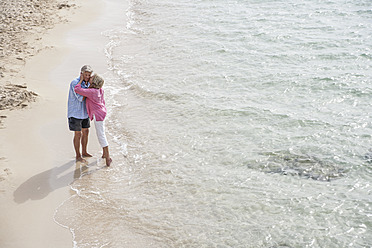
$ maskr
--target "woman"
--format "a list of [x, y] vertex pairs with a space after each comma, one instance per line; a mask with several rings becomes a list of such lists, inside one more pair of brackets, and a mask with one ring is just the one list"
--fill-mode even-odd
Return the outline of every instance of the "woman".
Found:
[[109, 154], [108, 144], [105, 133], [104, 120], [107, 113], [105, 105], [104, 95], [104, 91], [102, 88], [104, 82], [103, 78], [96, 74], [90, 78], [89, 82], [90, 84], [89, 88], [82, 88], [81, 84], [83, 77], [80, 77], [80, 81], [75, 87], [75, 92], [85, 97], [86, 97], [86, 105], [88, 114], [90, 119], [94, 120], [96, 131], [97, 136], [100, 144], [103, 149], [103, 154], [102, 158], [106, 158], [106, 165], [109, 167], [112, 161]]

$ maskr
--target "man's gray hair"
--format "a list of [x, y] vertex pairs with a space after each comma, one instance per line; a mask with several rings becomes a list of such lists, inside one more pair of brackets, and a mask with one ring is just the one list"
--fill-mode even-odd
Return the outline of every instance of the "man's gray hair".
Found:
[[85, 65], [81, 68], [81, 72], [93, 72], [93, 70], [91, 66], [89, 65]]

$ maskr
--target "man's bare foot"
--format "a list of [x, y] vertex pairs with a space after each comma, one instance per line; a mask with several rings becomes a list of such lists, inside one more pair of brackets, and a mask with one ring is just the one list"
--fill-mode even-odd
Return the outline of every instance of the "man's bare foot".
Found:
[[86, 152], [87, 153], [82, 153], [82, 156], [85, 157], [92, 157], [92, 155]]
[[87, 162], [84, 158], [80, 157], [76, 157], [76, 162]]
[[112, 161], [112, 159], [110, 158], [106, 158], [106, 165], [109, 167]]

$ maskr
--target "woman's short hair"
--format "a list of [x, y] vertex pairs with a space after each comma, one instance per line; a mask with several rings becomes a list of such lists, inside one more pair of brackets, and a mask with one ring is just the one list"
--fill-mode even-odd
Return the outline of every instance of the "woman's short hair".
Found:
[[96, 74], [95, 73], [92, 77], [92, 79], [91, 83], [92, 87], [98, 89], [102, 87], [104, 83], [104, 79], [100, 76]]

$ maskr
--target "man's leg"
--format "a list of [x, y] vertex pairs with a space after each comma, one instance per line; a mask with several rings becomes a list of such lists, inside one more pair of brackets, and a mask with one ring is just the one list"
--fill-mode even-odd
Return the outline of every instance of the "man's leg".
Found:
[[80, 153], [80, 141], [82, 137], [82, 132], [80, 131], [74, 131], [74, 134], [73, 143], [76, 155], [76, 161], [81, 161], [81, 162], [85, 161], [82, 157]]
[[81, 139], [82, 149], [82, 156], [87, 157], [92, 157], [92, 155], [90, 155], [87, 151], [88, 138], [89, 132], [89, 128], [82, 128], [82, 135]]

